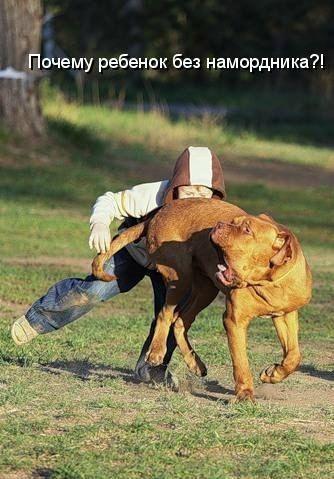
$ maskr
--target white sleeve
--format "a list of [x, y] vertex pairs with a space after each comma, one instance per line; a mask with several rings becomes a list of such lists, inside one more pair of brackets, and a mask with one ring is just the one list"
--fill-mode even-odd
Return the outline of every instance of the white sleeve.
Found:
[[141, 184], [133, 187], [132, 189], [121, 192], [122, 198], [121, 204], [127, 216], [138, 218], [140, 218], [146, 215], [158, 207], [162, 205], [166, 189], [168, 188], [169, 180], [159, 181], [160, 182]]
[[90, 219], [90, 224], [91, 226], [97, 223], [102, 223], [109, 226], [117, 214], [117, 205], [114, 197], [114, 193], [110, 192], [107, 192], [103, 195], [98, 197], [92, 209], [92, 213]]
[[158, 207], [162, 205], [165, 192], [169, 183], [168, 179], [160, 182], [142, 184], [135, 186], [131, 189], [116, 193], [108, 192], [98, 198], [93, 207], [92, 214], [90, 220], [90, 225], [97, 223], [102, 223], [109, 226], [114, 218], [121, 220], [127, 217], [141, 218]]

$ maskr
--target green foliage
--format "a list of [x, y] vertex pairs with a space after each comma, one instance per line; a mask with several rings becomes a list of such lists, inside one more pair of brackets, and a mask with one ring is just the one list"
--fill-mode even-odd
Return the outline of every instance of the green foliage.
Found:
[[[326, 69], [331, 67], [331, 44], [333, 5], [327, 0], [316, 1], [306, 0], [297, 3], [289, 0], [282, 4], [268, 0], [251, 3], [246, 0], [241, 0], [237, 2], [212, 0], [204, 2], [200, 0], [189, 0], [181, 2], [175, 0], [124, 2], [117, 0], [101, 0], [95, 3], [76, 0], [46, 0], [46, 8], [56, 11], [55, 27], [58, 41], [69, 56], [104, 57], [109, 58], [124, 53], [140, 57], [171, 57], [178, 52], [192, 58], [199, 58], [204, 61], [207, 57], [299, 57], [316, 53], [324, 53], [326, 58]], [[242, 70], [225, 70], [213, 72], [204, 68], [200, 71], [190, 70], [186, 72], [170, 68], [167, 72], [140, 72], [139, 76], [158, 77], [161, 83], [182, 77], [185, 84], [192, 79], [200, 83], [221, 80], [226, 85], [252, 83], [279, 88], [284, 84], [294, 84], [294, 92], [301, 86], [318, 84], [318, 92], [322, 93], [322, 74], [316, 77], [313, 71], [295, 70], [277, 71], [270, 75], [261, 73], [262, 77]], [[127, 72], [126, 83], [138, 81], [138, 74]]]

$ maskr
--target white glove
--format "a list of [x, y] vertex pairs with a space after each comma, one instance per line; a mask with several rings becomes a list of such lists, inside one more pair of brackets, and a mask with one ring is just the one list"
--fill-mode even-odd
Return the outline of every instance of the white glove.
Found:
[[102, 223], [94, 223], [91, 228], [91, 233], [89, 239], [89, 245], [90, 249], [95, 248], [98, 253], [104, 253], [108, 251], [110, 246], [111, 240], [110, 230], [109, 227]]

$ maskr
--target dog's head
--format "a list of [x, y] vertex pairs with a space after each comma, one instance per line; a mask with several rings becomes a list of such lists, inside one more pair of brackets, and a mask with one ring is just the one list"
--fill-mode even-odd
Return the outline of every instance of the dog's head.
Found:
[[254, 282], [270, 278], [274, 269], [281, 266], [293, 258], [294, 242], [291, 232], [276, 223], [267, 215], [262, 214], [258, 216], [245, 215], [236, 217], [229, 223], [219, 221], [210, 233], [210, 238], [217, 251], [219, 259], [216, 276], [217, 280], [223, 285], [229, 287], [237, 287], [248, 281]]

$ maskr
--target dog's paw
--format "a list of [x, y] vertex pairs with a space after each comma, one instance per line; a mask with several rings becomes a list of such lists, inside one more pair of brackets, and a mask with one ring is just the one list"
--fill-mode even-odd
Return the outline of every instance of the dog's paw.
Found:
[[207, 368], [200, 358], [196, 353], [193, 353], [189, 359], [188, 357], [187, 365], [190, 371], [194, 374], [200, 377], [203, 377], [207, 375]]
[[274, 384], [279, 382], [283, 380], [287, 375], [286, 373], [285, 375], [284, 369], [281, 365], [277, 364], [274, 364], [269, 366], [262, 370], [260, 374], [260, 380], [264, 383], [270, 383]]
[[254, 392], [252, 389], [242, 389], [236, 393], [236, 396], [230, 400], [230, 403], [233, 404], [246, 401], [251, 401], [249, 402], [255, 403]]
[[195, 374], [200, 377], [204, 377], [207, 376], [207, 368], [205, 364], [199, 359], [197, 362], [197, 366], [196, 369]]
[[158, 366], [163, 364], [163, 360], [165, 355], [165, 352], [162, 352], [157, 350], [151, 349], [153, 350], [148, 351], [145, 361], [152, 365], [153, 366]]

